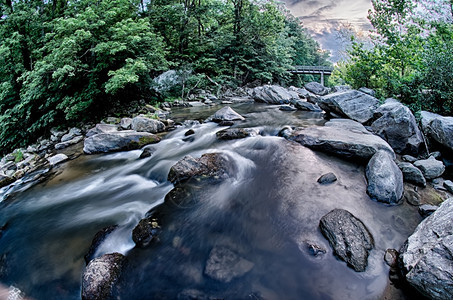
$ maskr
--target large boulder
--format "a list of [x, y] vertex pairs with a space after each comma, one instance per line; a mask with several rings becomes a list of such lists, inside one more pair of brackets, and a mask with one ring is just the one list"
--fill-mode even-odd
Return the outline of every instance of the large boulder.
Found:
[[280, 86], [274, 85], [266, 85], [254, 88], [251, 92], [251, 95], [255, 101], [259, 102], [263, 102], [269, 104], [286, 104], [290, 103], [293, 99], [297, 100], [299, 97], [298, 93], [294, 91], [288, 90]]
[[421, 111], [420, 114], [420, 120], [421, 128], [426, 135], [430, 134], [429, 133], [429, 127], [430, 123], [436, 118], [441, 116], [439, 115], [431, 112], [425, 111]]
[[214, 279], [222, 282], [227, 283], [233, 280], [233, 279], [241, 277], [250, 271], [254, 267], [254, 263], [251, 262], [241, 257], [237, 254], [228, 248], [223, 246], [215, 246], [211, 251], [204, 272], [206, 275]]
[[364, 126], [357, 122], [345, 119], [333, 119], [322, 126], [310, 127], [292, 132], [288, 138], [312, 149], [322, 151], [343, 157], [350, 158], [357, 158], [368, 161], [378, 150], [385, 150], [394, 155], [393, 151], [389, 144], [379, 137], [366, 130]]
[[366, 168], [366, 177], [368, 181], [367, 192], [371, 198], [371, 199], [389, 204], [398, 204], [402, 198], [404, 189], [403, 182], [403, 174], [394, 161], [392, 156], [386, 151], [378, 151], [370, 160]]
[[452, 151], [453, 151], [453, 117], [444, 117], [438, 116], [432, 120], [429, 124], [429, 136], [438, 143]]
[[335, 253], [339, 258], [346, 262], [348, 266], [359, 272], [363, 272], [367, 268], [369, 251], [374, 248], [374, 241], [372, 235], [363, 223], [349, 212], [342, 209], [335, 209], [330, 212], [321, 218], [319, 226], [323, 235], [324, 235], [329, 242]]
[[312, 93], [320, 96], [324, 96], [328, 94], [329, 93], [329, 89], [325, 87], [321, 84], [316, 82], [308, 82], [310, 83], [306, 83], [304, 87], [305, 87], [306, 90]]
[[239, 114], [230, 107], [229, 106], [225, 106], [219, 110], [213, 115], [209, 117], [206, 121], [208, 122], [212, 121], [218, 123], [228, 121], [235, 121], [244, 120], [245, 118]]
[[114, 132], [118, 131], [118, 126], [113, 124], [97, 124], [96, 126], [92, 128], [86, 133], [86, 137], [88, 137], [101, 133], [107, 133]]
[[432, 299], [453, 299], [453, 217], [453, 197], [444, 202], [437, 210], [419, 224], [414, 233], [410, 236], [405, 244], [400, 251], [400, 258], [401, 266], [405, 274], [405, 278], [409, 283], [423, 294]]
[[163, 132], [165, 129], [165, 125], [161, 121], [141, 116], [136, 116], [138, 117], [133, 118], [131, 124], [132, 131], [133, 130], [139, 132], [143, 132], [156, 133]]
[[372, 119], [375, 111], [379, 107], [379, 102], [376, 98], [356, 90], [349, 90], [351, 91], [338, 92], [319, 98], [318, 105], [327, 112], [354, 120], [363, 124]]
[[194, 158], [189, 155], [186, 156], [171, 167], [168, 176], [168, 180], [175, 184], [194, 178], [215, 180], [226, 179], [232, 172], [228, 157], [226, 155], [218, 153], [208, 153], [203, 155], [199, 158]]
[[427, 159], [423, 160], [419, 160], [413, 163], [415, 164], [413, 165], [420, 169], [426, 179], [433, 179], [439, 177], [443, 174], [445, 170], [445, 166], [442, 161], [437, 160], [432, 156], [431, 156]]
[[87, 154], [104, 153], [116, 151], [121, 151], [138, 149], [148, 144], [156, 143], [160, 141], [160, 138], [153, 134], [146, 132], [124, 131], [118, 131], [120, 132], [103, 133], [97, 134], [85, 139], [83, 151]]
[[412, 164], [407, 162], [401, 162], [397, 164], [403, 174], [403, 178], [405, 182], [409, 182], [424, 187], [426, 186], [426, 180], [422, 173], [420, 169], [416, 167]]
[[106, 254], [98, 258], [92, 260], [88, 265], [82, 276], [82, 300], [95, 300], [110, 299], [112, 295], [112, 288], [119, 278], [121, 273], [121, 269], [125, 258], [122, 254], [116, 253]]
[[396, 153], [403, 154], [409, 154], [417, 156], [424, 145], [423, 137], [418, 127], [414, 116], [408, 108], [400, 103], [395, 101], [388, 101], [382, 105], [375, 111], [374, 116], [376, 119], [371, 125], [371, 127], [375, 133], [387, 141], [392, 147]]
[[320, 112], [322, 112], [322, 109], [316, 104], [310, 103], [310, 102], [299, 99], [300, 100], [292, 100], [291, 102], [297, 109], [305, 111]]

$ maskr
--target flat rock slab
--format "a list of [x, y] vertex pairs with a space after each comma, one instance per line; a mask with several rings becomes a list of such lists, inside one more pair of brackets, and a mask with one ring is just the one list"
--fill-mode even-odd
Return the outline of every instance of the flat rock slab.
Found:
[[72, 139], [64, 142], [62, 142], [55, 144], [55, 149], [57, 150], [61, 150], [68, 147], [76, 144], [82, 141], [85, 138], [82, 136], [77, 136]]
[[343, 117], [346, 117], [359, 122], [363, 124], [372, 119], [375, 111], [379, 105], [379, 101], [375, 98], [367, 94], [354, 90], [339, 92], [320, 97], [318, 104], [321, 108], [327, 112], [330, 112]]
[[214, 279], [222, 282], [227, 283], [233, 280], [233, 279], [241, 277], [250, 271], [254, 267], [254, 263], [251, 262], [241, 257], [237, 254], [231, 250], [226, 247], [222, 246], [215, 246], [211, 251], [204, 272], [206, 275]]
[[124, 131], [120, 131], [116, 132], [104, 133], [97, 134], [85, 139], [84, 144], [84, 152], [87, 154], [104, 153], [118, 151], [122, 151], [139, 149], [145, 145], [159, 142], [160, 138], [155, 135], [151, 133], [146, 132]]
[[388, 151], [378, 151], [370, 160], [366, 168], [366, 177], [368, 181], [367, 192], [372, 200], [374, 200], [388, 204], [398, 204], [402, 198], [404, 189], [403, 182], [403, 175], [401, 171], [395, 163]]
[[194, 158], [190, 155], [186, 156], [171, 167], [168, 176], [168, 180], [175, 184], [183, 182], [193, 178], [198, 179], [202, 179], [219, 180], [228, 178], [232, 172], [228, 157], [219, 153], [208, 153], [203, 155], [199, 158]]
[[334, 209], [326, 215], [321, 218], [319, 226], [323, 235], [324, 235], [329, 242], [335, 253], [339, 258], [346, 262], [348, 266], [359, 272], [363, 272], [367, 268], [369, 251], [374, 248], [374, 241], [371, 234], [362, 222], [346, 210], [340, 209]]
[[393, 156], [394, 152], [388, 143], [381, 138], [367, 131], [364, 126], [357, 122], [345, 119], [335, 119], [326, 123], [324, 127], [318, 126], [294, 131], [288, 138], [314, 150], [317, 150], [337, 155], [341, 157], [350, 158], [357, 158], [365, 160], [369, 160], [378, 150], [386, 150]]
[[121, 269], [125, 258], [122, 254], [117, 253], [107, 254], [92, 260], [88, 265], [82, 276], [82, 300], [95, 300], [110, 299], [111, 297], [112, 288], [117, 281], [121, 273]]
[[409, 283], [422, 293], [432, 299], [453, 299], [453, 221], [452, 217], [453, 213], [453, 198], [450, 198], [441, 204], [439, 208], [419, 224], [414, 233], [410, 236], [405, 244], [400, 251], [400, 258], [406, 279]]
[[47, 159], [50, 165], [53, 166], [54, 166], [67, 160], [68, 160], [68, 156], [64, 154], [60, 153], [50, 157]]

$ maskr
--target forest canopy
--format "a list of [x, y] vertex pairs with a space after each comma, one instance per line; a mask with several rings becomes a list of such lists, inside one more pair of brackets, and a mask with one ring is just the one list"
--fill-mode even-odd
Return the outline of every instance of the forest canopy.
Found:
[[65, 126], [100, 117], [115, 103], [127, 104], [133, 99], [144, 99], [149, 102], [156, 95], [151, 88], [152, 79], [168, 69], [188, 70], [186, 89], [201, 82], [200, 86], [212, 84], [233, 87], [242, 86], [252, 82], [285, 84], [292, 80], [287, 70], [294, 65], [327, 65], [327, 54], [321, 51], [318, 44], [308, 35], [298, 19], [292, 16], [279, 4], [273, 1], [229, 0], [159, 0], [148, 2], [137, 0], [75, 0], [5, 0], [0, 5], [0, 144], [3, 153], [31, 143], [55, 126]]

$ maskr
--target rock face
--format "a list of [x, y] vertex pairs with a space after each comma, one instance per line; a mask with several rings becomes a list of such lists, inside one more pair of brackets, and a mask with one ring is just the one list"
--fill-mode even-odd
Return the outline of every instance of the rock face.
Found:
[[103, 133], [97, 134], [85, 139], [84, 144], [84, 152], [87, 154], [104, 153], [116, 151], [122, 151], [129, 150], [138, 149], [145, 145], [159, 142], [160, 138], [153, 134], [145, 132], [125, 131], [118, 131], [120, 132]]
[[413, 164], [405, 162], [400, 162], [402, 163], [398, 163], [398, 166], [402, 172], [404, 181], [416, 184], [417, 185], [424, 187], [426, 186], [426, 180], [421, 171], [421, 170], [414, 166]]
[[453, 265], [452, 261], [453, 245], [453, 221], [452, 217], [453, 211], [453, 197], [443, 203], [437, 210], [419, 224], [414, 233], [410, 236], [405, 244], [400, 251], [400, 259], [403, 270], [406, 274], [405, 277], [409, 283], [422, 293], [432, 299], [453, 299]]
[[360, 123], [351, 120], [343, 119], [335, 119], [326, 123], [324, 127], [312, 127], [292, 132], [288, 138], [312, 149], [326, 152], [348, 158], [357, 158], [365, 160], [369, 159], [379, 150], [386, 150], [393, 155], [393, 149], [381, 138], [368, 132]]
[[207, 121], [212, 121], [218, 123], [225, 121], [235, 121], [242, 120], [246, 119], [236, 112], [230, 107], [226, 106], [219, 110], [213, 115], [206, 120]]
[[366, 176], [368, 181], [367, 192], [371, 198], [371, 199], [389, 204], [397, 204], [401, 199], [404, 191], [403, 180], [403, 176], [401, 171], [395, 163], [390, 154], [386, 151], [378, 151], [370, 160], [366, 168]]
[[243, 138], [257, 136], [259, 133], [259, 131], [255, 129], [251, 128], [230, 128], [228, 129], [222, 130], [216, 133], [217, 138], [221, 140], [226, 140], [241, 139]]
[[338, 92], [320, 98], [318, 104], [321, 108], [327, 112], [333, 113], [340, 116], [349, 118], [363, 124], [367, 122], [373, 118], [374, 111], [378, 108], [379, 104], [377, 99], [369, 95], [355, 90]]
[[363, 223], [349, 212], [342, 209], [334, 209], [326, 215], [321, 218], [319, 226], [323, 234], [329, 242], [335, 253], [338, 257], [346, 262], [348, 266], [359, 272], [364, 272], [367, 266], [369, 252], [374, 246], [373, 237]]
[[134, 130], [138, 132], [143, 132], [156, 133], [163, 132], [165, 129], [165, 124], [160, 121], [140, 116], [139, 116], [132, 119], [131, 126], [132, 130]]
[[168, 177], [168, 180], [175, 184], [181, 182], [186, 181], [192, 178], [204, 178], [214, 180], [224, 179], [228, 177], [231, 172], [228, 159], [225, 155], [218, 153], [208, 153], [203, 155], [199, 158], [194, 158], [191, 156], [186, 156], [171, 167]]
[[223, 246], [216, 246], [211, 250], [209, 258], [206, 264], [204, 273], [208, 276], [214, 279], [222, 282], [227, 283], [233, 280], [233, 279], [241, 277], [250, 271], [254, 267], [253, 263], [241, 257], [231, 250]]
[[106, 254], [91, 261], [84, 272], [82, 278], [82, 300], [89, 300], [110, 299], [113, 285], [114, 285], [120, 276], [123, 263], [125, 258], [122, 254], [116, 253]]
[[415, 166], [420, 169], [426, 179], [433, 179], [440, 176], [444, 173], [445, 169], [445, 165], [440, 161], [437, 160], [432, 156], [427, 159], [414, 162], [414, 166]]
[[438, 116], [432, 120], [429, 124], [429, 136], [437, 142], [442, 145], [453, 151], [453, 117], [444, 117]]
[[387, 141], [392, 147], [396, 153], [403, 154], [409, 154], [417, 156], [423, 149], [424, 144], [423, 137], [418, 127], [414, 116], [408, 108], [400, 103], [395, 101], [388, 101], [382, 105], [375, 111], [374, 116], [377, 119], [370, 125], [375, 133]]
[[310, 82], [306, 84], [305, 85], [305, 89], [312, 93], [320, 96], [324, 96], [328, 94], [329, 93], [329, 89], [325, 87], [321, 84], [316, 82]]
[[266, 85], [254, 88], [251, 92], [251, 95], [255, 101], [259, 102], [263, 102], [269, 104], [286, 104], [290, 103], [292, 99], [298, 100], [299, 96], [297, 92], [288, 90], [280, 86], [274, 85]]

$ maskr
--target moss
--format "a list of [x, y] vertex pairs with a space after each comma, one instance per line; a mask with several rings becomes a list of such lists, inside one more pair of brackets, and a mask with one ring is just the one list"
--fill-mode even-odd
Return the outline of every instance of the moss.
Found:
[[150, 144], [156, 143], [160, 142], [160, 138], [157, 136], [153, 135], [151, 136], [144, 136], [139, 139], [139, 143], [140, 147], [143, 146]]

